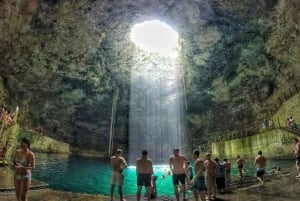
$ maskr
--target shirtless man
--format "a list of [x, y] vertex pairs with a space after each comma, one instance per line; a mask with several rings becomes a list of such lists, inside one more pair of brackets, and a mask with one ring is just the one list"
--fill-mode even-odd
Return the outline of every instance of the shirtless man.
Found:
[[185, 173], [186, 167], [188, 160], [185, 156], [179, 154], [179, 149], [173, 149], [173, 154], [169, 159], [169, 163], [170, 169], [173, 174], [173, 180], [174, 190], [176, 198], [177, 201], [179, 201], [179, 193], [178, 188], [179, 182], [181, 183], [181, 187], [183, 194], [183, 199], [186, 200], [185, 195], [185, 185], [186, 175]]
[[256, 166], [257, 167], [256, 172], [256, 176], [259, 181], [263, 186], [264, 182], [264, 176], [266, 164], [266, 158], [262, 155], [262, 151], [258, 151], [258, 155], [256, 157], [254, 161], [253, 166]]
[[123, 173], [122, 175], [123, 170], [127, 165], [126, 161], [123, 156], [123, 152], [121, 149], [117, 149], [116, 151], [116, 155], [111, 157], [110, 160], [113, 172], [112, 171], [111, 179], [110, 183], [111, 183], [110, 191], [110, 195], [111, 201], [113, 200], [114, 188], [117, 183], [118, 186], [118, 190], [120, 198], [120, 201], [123, 201], [123, 195], [122, 188], [124, 177]]
[[216, 198], [216, 192], [217, 188], [216, 183], [217, 167], [217, 163], [213, 160], [211, 159], [211, 155], [210, 153], [206, 153], [205, 158], [206, 156], [205, 167], [207, 172], [206, 176], [207, 192], [208, 196], [208, 200], [215, 200]]
[[200, 159], [199, 154], [200, 156], [200, 151], [198, 150], [194, 150], [193, 152], [193, 156], [195, 167], [195, 175], [193, 179], [191, 181], [193, 187], [193, 191], [195, 199], [196, 201], [200, 200], [198, 198], [199, 196], [197, 195], [200, 195], [201, 201], [205, 201], [205, 192], [206, 188], [205, 183], [204, 172], [205, 170], [204, 161]]
[[144, 185], [146, 188], [146, 192], [147, 200], [149, 201], [151, 197], [151, 175], [154, 173], [153, 168], [152, 160], [149, 158], [148, 157], [148, 152], [147, 150], [143, 150], [142, 152], [142, 156], [136, 160], [136, 164], [137, 180], [138, 189], [137, 190], [137, 201], [140, 201], [142, 186]]
[[241, 155], [237, 155], [237, 158], [236, 162], [238, 167], [240, 179], [241, 182], [243, 179], [243, 169], [244, 167], [243, 166], [245, 161], [239, 156]]
[[298, 139], [296, 138], [294, 138], [295, 147], [294, 151], [296, 158], [296, 167], [298, 175], [295, 177], [300, 178], [300, 143]]
[[224, 161], [225, 173], [225, 177], [226, 189], [230, 184], [230, 178], [231, 168], [231, 164], [226, 157], [225, 159], [224, 157], [223, 161]]

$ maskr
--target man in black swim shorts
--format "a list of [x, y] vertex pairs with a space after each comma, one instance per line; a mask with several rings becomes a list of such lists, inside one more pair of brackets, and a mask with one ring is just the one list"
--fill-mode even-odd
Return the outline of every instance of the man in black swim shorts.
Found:
[[154, 172], [153, 169], [153, 164], [151, 159], [149, 158], [148, 157], [148, 152], [147, 150], [143, 150], [142, 152], [142, 156], [136, 160], [136, 164], [137, 180], [138, 189], [137, 192], [137, 201], [140, 201], [141, 193], [142, 186], [145, 186], [146, 190], [146, 194], [148, 201], [150, 200], [151, 194], [151, 177]]

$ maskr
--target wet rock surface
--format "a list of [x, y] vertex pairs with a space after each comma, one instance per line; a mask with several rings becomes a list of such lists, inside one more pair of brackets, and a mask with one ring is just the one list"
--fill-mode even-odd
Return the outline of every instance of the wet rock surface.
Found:
[[144, 20], [159, 19], [175, 27], [182, 39], [180, 61], [185, 69], [185, 90], [188, 126], [187, 130], [197, 146], [213, 133], [259, 125], [256, 121], [266, 112], [264, 104], [267, 98], [274, 95], [279, 86], [286, 82], [291, 86], [299, 73], [299, 12], [300, 8], [298, 0], [285, 0], [277, 1], [263, 0], [254, 2], [250, 0], [241, 1], [235, 0], [167, 0], [127, 0], [121, 1], [103, 0], [99, 1], [89, 0], [72, 1], [2, 0], [0, 4], [0, 44], [0, 83], [0, 104], [11, 107], [20, 106], [20, 121], [24, 127], [34, 129], [39, 128], [44, 134], [71, 144], [72, 152], [81, 154], [82, 150], [96, 150], [102, 153], [107, 150], [108, 135], [110, 128], [112, 103], [115, 95], [118, 90], [115, 130], [117, 140], [114, 144], [126, 147], [127, 140], [130, 92], [130, 74], [134, 58], [135, 48], [129, 38], [131, 26]]

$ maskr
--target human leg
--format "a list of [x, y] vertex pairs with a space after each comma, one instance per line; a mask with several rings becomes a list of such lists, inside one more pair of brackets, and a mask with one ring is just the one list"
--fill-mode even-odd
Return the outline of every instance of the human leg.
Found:
[[198, 191], [197, 189], [193, 189], [193, 193], [194, 195], [195, 201], [198, 201], [199, 200], [199, 196]]
[[211, 199], [212, 193], [212, 184], [213, 186], [212, 177], [209, 175], [207, 175], [206, 180], [207, 194], [207, 198], [210, 199]]
[[31, 179], [27, 178], [26, 178], [21, 181], [20, 190], [20, 201], [27, 201], [27, 193], [28, 193], [31, 181]]
[[300, 157], [297, 157], [296, 162], [296, 168], [298, 175], [297, 173], [297, 177], [300, 177]]
[[239, 168], [239, 172], [241, 179], [243, 176], [243, 168]]
[[111, 176], [110, 183], [111, 184], [110, 187], [110, 200], [113, 201], [114, 199], [114, 192], [115, 184], [117, 183], [118, 177], [118, 173], [114, 171], [113, 172]]
[[147, 200], [150, 201], [151, 197], [151, 186], [147, 186], [146, 189]]
[[225, 189], [229, 188], [230, 184], [230, 170], [227, 170], [225, 173]]
[[211, 197], [212, 200], [215, 200], [217, 192], [217, 190], [216, 177], [212, 177], [211, 192], [212, 192]]
[[198, 198], [200, 194], [201, 201], [205, 201], [205, 192], [206, 188], [204, 175], [203, 177], [202, 175], [200, 178], [199, 176], [195, 182], [194, 186], [193, 187], [195, 191], [196, 189], [197, 193], [197, 197], [196, 201], [198, 201]]
[[262, 169], [258, 168], [256, 172], [256, 174], [257, 178], [261, 185], [262, 184], [263, 186], [264, 182], [264, 169]]
[[186, 178], [186, 174], [180, 174], [179, 176], [179, 180], [181, 184], [181, 191], [183, 195], [183, 200], [185, 200], [186, 192], [185, 194], [186, 190], [186, 182], [185, 184]]
[[114, 187], [116, 185], [112, 184], [111, 183], [110, 190], [110, 200], [113, 201]]
[[120, 197], [120, 201], [123, 201], [123, 196], [122, 185], [119, 185], [118, 188], [119, 195]]
[[179, 193], [178, 189], [179, 181], [179, 175], [177, 174], [173, 174], [172, 179], [173, 179], [174, 193], [176, 197], [176, 200], [179, 201]]
[[17, 176], [15, 174], [14, 182], [15, 190], [17, 201], [21, 200], [20, 199], [20, 194], [21, 180], [19, 180], [15, 177]]
[[142, 186], [138, 185], [137, 192], [137, 201], [140, 201], [141, 193]]
[[174, 190], [175, 196], [177, 201], [179, 201], [179, 197], [178, 184], [174, 185]]
[[186, 198], [186, 186], [187, 185], [183, 184], [180, 186], [182, 187], [183, 199], [184, 201]]
[[200, 194], [201, 201], [205, 201], [205, 191], [199, 191], [199, 196]]

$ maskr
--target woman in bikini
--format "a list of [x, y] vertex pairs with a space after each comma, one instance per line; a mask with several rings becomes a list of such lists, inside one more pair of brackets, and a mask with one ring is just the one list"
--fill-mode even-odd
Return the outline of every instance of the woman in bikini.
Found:
[[14, 161], [14, 165], [15, 171], [14, 180], [16, 196], [18, 201], [27, 201], [27, 193], [30, 187], [31, 181], [31, 172], [35, 167], [35, 158], [34, 154], [30, 150], [30, 142], [27, 138], [22, 138], [21, 141], [20, 145], [20, 149], [17, 149], [15, 154]]

